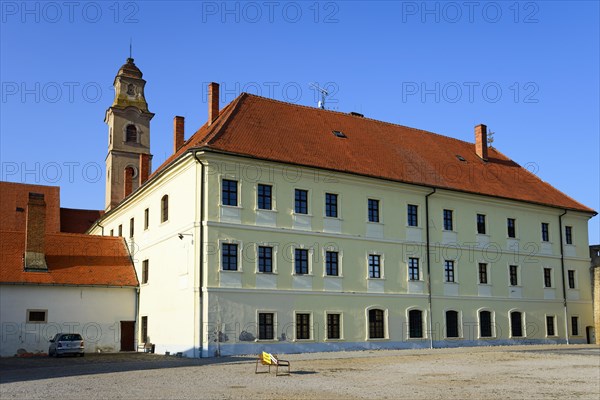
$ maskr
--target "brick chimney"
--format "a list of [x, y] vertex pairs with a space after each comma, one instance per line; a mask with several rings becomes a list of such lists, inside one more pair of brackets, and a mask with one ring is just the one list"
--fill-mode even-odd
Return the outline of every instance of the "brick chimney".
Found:
[[25, 270], [34, 270], [47, 271], [48, 269], [45, 257], [45, 241], [46, 219], [46, 204], [44, 198], [44, 194], [33, 193], [29, 193], [29, 198], [27, 207], [26, 224], [25, 266]]
[[175, 153], [182, 147], [185, 140], [184, 137], [184, 125], [185, 119], [181, 116], [175, 116], [173, 124], [174, 142], [174, 148], [173, 153]]
[[134, 169], [131, 167], [126, 167], [124, 171], [124, 197], [127, 197], [132, 192], [133, 184]]
[[219, 114], [219, 83], [211, 82], [208, 86], [208, 126], [210, 126], [217, 118]]
[[475, 143], [476, 153], [479, 157], [485, 161], [489, 160], [488, 159], [488, 154], [487, 131], [487, 126], [483, 124], [478, 124], [480, 125], [475, 126]]
[[150, 155], [148, 154], [140, 154], [139, 157], [139, 186], [141, 186], [148, 180], [150, 173]]

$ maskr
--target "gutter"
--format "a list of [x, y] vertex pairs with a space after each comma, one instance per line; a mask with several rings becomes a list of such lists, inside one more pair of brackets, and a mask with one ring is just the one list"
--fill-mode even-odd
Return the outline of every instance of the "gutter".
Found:
[[560, 251], [561, 270], [562, 276], [563, 304], [564, 312], [564, 322], [566, 342], [568, 344], [570, 344], [568, 327], [567, 302], [566, 288], [565, 275], [564, 252], [563, 245], [563, 236], [562, 217], [567, 214], [568, 210], [565, 209], [563, 213], [559, 217], [559, 229]]
[[204, 282], [204, 276], [203, 272], [204, 262], [204, 236], [205, 214], [204, 204], [205, 190], [205, 169], [206, 165], [198, 158], [197, 152], [194, 152], [194, 157], [200, 165], [201, 182], [200, 185], [200, 220], [199, 245], [200, 249], [198, 257], [198, 272], [199, 276], [198, 281], [198, 286], [199, 292], [198, 294], [199, 310], [196, 309], [196, 300], [194, 300], [194, 319], [199, 313], [199, 327], [198, 325], [199, 338], [195, 340], [194, 349], [194, 354], [196, 357], [196, 344], [199, 344], [199, 357], [202, 358], [203, 338], [203, 323], [204, 317], [203, 310], [204, 306], [203, 302], [208, 299], [203, 298]]
[[430, 340], [430, 348], [433, 349], [433, 337], [432, 314], [432, 299], [431, 276], [430, 249], [430, 240], [429, 217], [429, 196], [433, 195], [438, 190], [435, 188], [431, 188], [434, 190], [425, 196], [426, 228], [426, 248], [427, 256], [426, 254], [427, 264], [427, 276], [428, 298], [428, 314], [429, 324], [431, 331], [429, 336]]

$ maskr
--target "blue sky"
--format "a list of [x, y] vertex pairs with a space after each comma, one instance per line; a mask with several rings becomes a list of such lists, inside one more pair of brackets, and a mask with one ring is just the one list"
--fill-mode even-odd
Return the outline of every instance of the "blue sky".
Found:
[[[599, 2], [522, 1], [434, 2], [353, 2], [339, 1], [209, 2], [111, 1], [39, 2], [1, 1], [0, 70], [2, 86], [0, 155], [2, 167], [1, 180], [60, 185], [63, 207], [104, 208], [104, 161], [107, 150], [107, 128], [102, 119], [113, 98], [112, 83], [116, 72], [128, 56], [130, 37], [133, 42], [133, 55], [147, 82], [146, 95], [151, 112], [157, 113], [151, 124], [153, 167], [160, 165], [172, 150], [172, 120], [175, 115], [186, 116], [186, 137], [205, 122], [207, 115], [205, 85], [212, 80], [221, 83], [223, 105], [242, 91], [306, 105], [316, 105], [318, 98], [308, 83], [315, 82], [331, 91], [326, 107], [346, 112], [359, 111], [369, 117], [428, 130], [473, 142], [473, 126], [484, 122], [495, 134], [495, 147], [548, 182], [589, 207], [600, 210], [599, 41]], [[590, 243], [600, 243], [600, 217], [590, 221]]]

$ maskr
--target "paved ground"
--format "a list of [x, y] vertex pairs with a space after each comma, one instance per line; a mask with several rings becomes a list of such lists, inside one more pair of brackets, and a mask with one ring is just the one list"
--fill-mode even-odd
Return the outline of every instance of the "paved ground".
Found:
[[292, 376], [275, 377], [273, 373], [255, 375], [254, 357], [228, 357], [217, 359], [188, 359], [139, 353], [119, 354], [88, 354], [83, 358], [34, 358], [26, 359], [0, 358], [0, 399], [33, 399], [37, 398], [86, 399], [118, 398], [123, 399], [203, 398], [212, 399], [264, 398], [279, 399], [365, 399], [369, 398], [446, 399], [597, 399], [600, 395], [600, 348], [593, 346], [564, 346], [523, 346], [422, 350], [345, 352], [286, 355], [292, 364]]

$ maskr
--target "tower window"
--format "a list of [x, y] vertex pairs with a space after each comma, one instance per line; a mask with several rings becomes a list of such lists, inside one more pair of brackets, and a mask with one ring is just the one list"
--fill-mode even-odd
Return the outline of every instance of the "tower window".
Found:
[[137, 138], [137, 130], [135, 126], [131, 124], [127, 126], [126, 131], [126, 142], [131, 143], [135, 143], [138, 141]]

